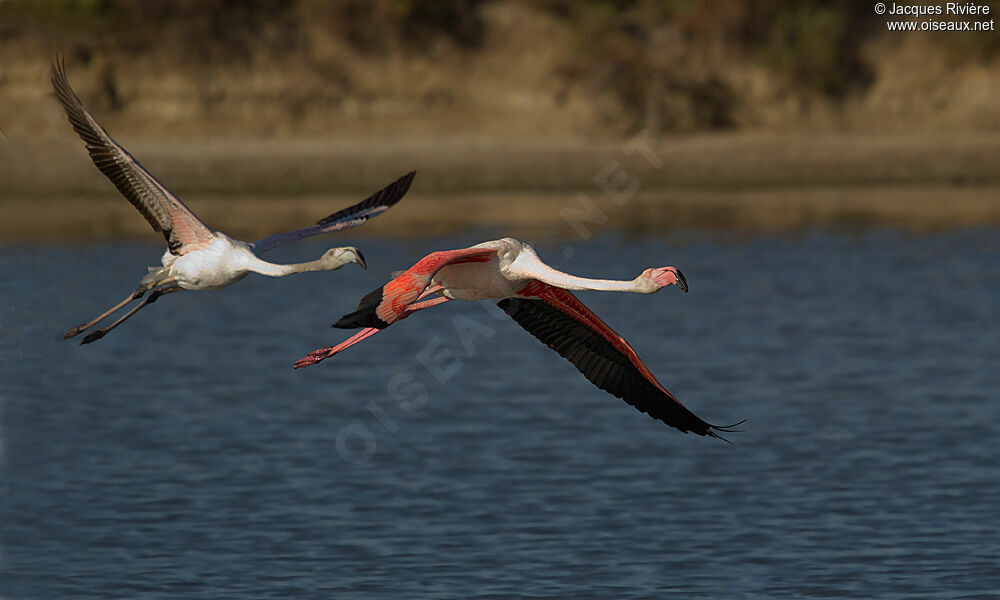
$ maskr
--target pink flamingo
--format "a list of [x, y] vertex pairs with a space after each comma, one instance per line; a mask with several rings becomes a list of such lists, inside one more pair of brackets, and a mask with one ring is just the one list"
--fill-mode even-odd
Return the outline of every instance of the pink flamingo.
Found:
[[184, 290], [203, 290], [218, 289], [235, 283], [251, 272], [273, 277], [281, 277], [298, 272], [335, 270], [352, 261], [365, 268], [364, 257], [356, 247], [331, 248], [315, 261], [293, 264], [276, 264], [259, 259], [258, 253], [301, 239], [360, 225], [391, 207], [405, 195], [415, 174], [409, 173], [362, 202], [325, 217], [313, 226], [271, 236], [250, 244], [211, 229], [138, 163], [123, 147], [119, 145], [87, 111], [67, 80], [63, 63], [52, 66], [50, 78], [57, 97], [74, 129], [84, 142], [94, 163], [146, 219], [155, 231], [164, 234], [168, 247], [161, 259], [162, 267], [152, 267], [132, 294], [97, 317], [65, 332], [64, 339], [76, 336], [131, 302], [139, 299], [152, 290], [145, 300], [108, 326], [89, 333], [81, 343], [86, 344], [100, 339], [144, 307], [156, 301], [161, 295]]
[[653, 293], [673, 284], [687, 292], [687, 282], [676, 267], [649, 268], [631, 281], [623, 281], [582, 278], [558, 271], [542, 262], [531, 246], [510, 237], [462, 249], [433, 252], [383, 286], [363, 298], [356, 311], [341, 318], [334, 326], [341, 328], [361, 328], [360, 332], [335, 346], [315, 350], [295, 363], [295, 368], [310, 366], [336, 354], [418, 311], [453, 300], [499, 300], [498, 305], [526, 330], [572, 363], [596, 386], [622, 399], [648, 415], [682, 431], [722, 438], [715, 431], [731, 432], [733, 426], [718, 427], [705, 422], [685, 407], [659, 383], [629, 344], [567, 290], [590, 290]]

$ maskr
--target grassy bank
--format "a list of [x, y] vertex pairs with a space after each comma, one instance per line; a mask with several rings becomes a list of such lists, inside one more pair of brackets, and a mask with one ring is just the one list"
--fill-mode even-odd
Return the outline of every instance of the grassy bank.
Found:
[[995, 85], [1000, 71], [1000, 42], [996, 32], [891, 32], [870, 5], [849, 0], [814, 0], [700, 3], [683, 0], [444, 0], [347, 0], [335, 2], [261, 0], [254, 2], [148, 0], [140, 3], [118, 0], [0, 1], [0, 131], [32, 137], [49, 134], [58, 127], [43, 99], [49, 88], [44, 74], [53, 55], [65, 55], [71, 81], [94, 113], [113, 130], [148, 137], [234, 135], [293, 137], [444, 134], [615, 137], [645, 128], [657, 134], [711, 131], [976, 131], [1000, 129], [1000, 107]]

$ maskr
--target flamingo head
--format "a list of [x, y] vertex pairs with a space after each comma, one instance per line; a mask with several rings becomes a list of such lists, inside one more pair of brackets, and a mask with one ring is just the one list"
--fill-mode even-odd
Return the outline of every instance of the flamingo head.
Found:
[[656, 286], [656, 290], [671, 285], [675, 285], [685, 292], [688, 292], [688, 285], [682, 273], [676, 267], [668, 266], [669, 267], [651, 268], [643, 272], [643, 277], [650, 279]]
[[363, 255], [356, 247], [339, 247], [328, 250], [319, 260], [325, 270], [335, 270], [346, 264], [351, 263], [359, 264], [362, 268], [366, 268], [366, 263]]

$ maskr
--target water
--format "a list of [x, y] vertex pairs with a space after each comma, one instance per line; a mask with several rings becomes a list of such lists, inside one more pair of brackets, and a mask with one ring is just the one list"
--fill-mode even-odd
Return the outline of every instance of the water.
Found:
[[716, 424], [748, 419], [732, 445], [676, 432], [593, 387], [568, 364], [508, 320], [475, 303], [453, 303], [420, 314], [316, 367], [293, 372], [292, 361], [349, 333], [328, 327], [365, 293], [430, 250], [471, 244], [487, 237], [392, 241], [348, 236], [282, 249], [280, 260], [308, 259], [334, 243], [358, 243], [371, 267], [275, 280], [252, 276], [225, 291], [168, 296], [98, 343], [83, 347], [59, 340], [60, 333], [125, 296], [161, 251], [157, 245], [9, 246], [0, 248], [0, 373], [3, 513], [0, 594], [5, 599], [92, 598], [305, 598], [722, 597], [995, 598], [1000, 586], [999, 369], [1000, 231], [976, 230], [918, 237], [883, 231], [745, 237], [688, 233], [634, 238], [606, 234], [590, 241], [536, 243], [543, 259], [583, 275], [629, 278], [646, 266], [680, 265], [692, 292], [668, 289], [654, 296], [582, 293], [582, 299], [630, 341], [662, 381], [697, 414]]

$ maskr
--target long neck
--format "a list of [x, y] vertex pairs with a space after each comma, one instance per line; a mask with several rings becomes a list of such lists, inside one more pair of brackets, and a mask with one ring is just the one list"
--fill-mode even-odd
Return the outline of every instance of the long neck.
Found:
[[636, 280], [623, 281], [619, 280], [594, 279], [579, 277], [575, 276], [552, 269], [555, 281], [545, 280], [545, 282], [565, 289], [574, 290], [586, 290], [649, 293], [644, 289], [643, 290]]
[[551, 285], [570, 290], [586, 290], [649, 293], [656, 291], [656, 286], [643, 285], [646, 281], [653, 283], [647, 278], [644, 282], [642, 277], [627, 281], [583, 278], [559, 271], [543, 263], [537, 257], [528, 255], [522, 265], [517, 265], [521, 258], [515, 261], [515, 268], [518, 272]]
[[300, 263], [284, 264], [271, 263], [255, 257], [247, 265], [248, 270], [252, 271], [259, 274], [272, 277], [281, 277], [295, 273], [314, 271], [326, 270], [322, 260], [317, 260]]

